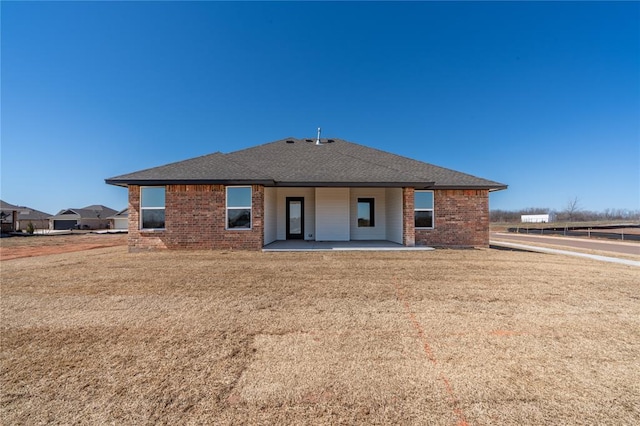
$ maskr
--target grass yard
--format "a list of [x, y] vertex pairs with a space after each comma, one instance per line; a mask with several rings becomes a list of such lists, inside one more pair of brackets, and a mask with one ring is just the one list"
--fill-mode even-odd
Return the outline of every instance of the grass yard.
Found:
[[0, 383], [0, 419], [2, 424], [78, 423], [83, 424], [409, 424], [454, 425], [591, 424], [628, 425], [640, 423], [640, 268], [569, 257], [493, 250], [440, 250], [425, 252], [268, 253], [207, 251], [128, 254], [124, 246], [2, 261]]
[[40, 256], [49, 254], [64, 253], [88, 250], [97, 248], [117, 246], [122, 246], [127, 244], [127, 234], [94, 234], [80, 231], [72, 234], [62, 235], [37, 235], [17, 237], [5, 238], [0, 239], [0, 260], [7, 260], [28, 257]]

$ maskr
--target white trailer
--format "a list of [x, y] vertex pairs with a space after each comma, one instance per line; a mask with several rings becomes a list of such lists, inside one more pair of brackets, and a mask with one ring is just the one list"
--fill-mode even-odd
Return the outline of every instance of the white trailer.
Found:
[[533, 214], [531, 215], [521, 215], [521, 222], [524, 223], [546, 223], [550, 222], [550, 214]]

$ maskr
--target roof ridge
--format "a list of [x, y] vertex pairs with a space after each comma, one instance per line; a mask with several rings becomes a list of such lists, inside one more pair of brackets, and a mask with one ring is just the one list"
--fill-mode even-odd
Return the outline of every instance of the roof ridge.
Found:
[[478, 176], [463, 172], [450, 168], [419, 160], [402, 155], [387, 151], [384, 151], [377, 148], [367, 146], [353, 142], [345, 141], [346, 142], [365, 148], [379, 152], [384, 154], [391, 155], [413, 162], [418, 163], [421, 165], [426, 165], [450, 172], [456, 173], [462, 175], [491, 182], [497, 184], [499, 182], [492, 181]]
[[[342, 154], [350, 157], [373, 165], [391, 170], [412, 178], [416, 179], [416, 181], [420, 181], [421, 177], [411, 172], [405, 171], [392, 166], [368, 160], [349, 153], [344, 153]], [[387, 155], [394, 155], [403, 158], [408, 159], [410, 158], [403, 157], [396, 154], [384, 151], [369, 147], [356, 143], [348, 141], [341, 139], [334, 139], [345, 143], [350, 144], [369, 149], [372, 149]], [[418, 161], [417, 159], [412, 161]], [[427, 162], [423, 164], [428, 164]]]
[[[218, 154], [223, 155], [227, 155], [219, 151], [212, 152], [214, 153], [205, 154], [195, 157], [189, 158], [182, 160], [175, 161], [157, 166], [154, 166], [139, 170], [135, 171], [134, 173], [139, 173], [149, 171], [161, 167], [165, 167], [173, 165], [187, 161], [190, 161], [206, 157], [218, 155]], [[119, 178], [119, 177], [128, 175], [133, 173], [131, 173], [127, 173], [115, 176], [105, 179], [106, 180], [110, 180]]]
[[[257, 170], [249, 166], [244, 163], [230, 157], [230, 156], [233, 152], [232, 153], [226, 153], [228, 154], [222, 153], [223, 157], [224, 156], [225, 160], [231, 162], [257, 174], [261, 174], [268, 175], [269, 178], [273, 180], [273, 175], [272, 177], [270, 173], [265, 173], [262, 171]], [[239, 151], [234, 151], [234, 152], [238, 152]]]
[[322, 139], [321, 148], [306, 142], [314, 140], [289, 137], [226, 153], [216, 152], [107, 179], [106, 183], [124, 186], [145, 184], [190, 183], [256, 184], [273, 185], [335, 184], [339, 183], [387, 185], [426, 185], [443, 188], [474, 188], [505, 189], [506, 185], [448, 168], [439, 166], [395, 153], [338, 138]]
[[239, 153], [245, 151], [251, 150], [258, 147], [262, 147], [278, 143], [283, 141], [290, 140], [299, 140], [299, 138], [292, 137], [288, 137], [264, 143], [258, 145], [247, 147], [237, 150], [228, 152], [222, 154], [225, 155], [234, 154]]

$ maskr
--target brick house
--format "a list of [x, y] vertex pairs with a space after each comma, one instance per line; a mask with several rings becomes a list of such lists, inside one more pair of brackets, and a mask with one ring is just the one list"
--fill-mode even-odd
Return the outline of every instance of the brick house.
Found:
[[489, 243], [489, 191], [505, 189], [506, 185], [338, 139], [302, 139], [289, 138], [225, 154], [220, 152], [106, 179], [106, 183], [129, 188], [129, 249], [133, 251], [159, 248], [232, 249], [258, 250], [275, 241], [293, 239], [323, 241], [385, 240], [408, 246], [421, 245], [459, 247], [486, 247]]
[[26, 231], [29, 227], [29, 223], [33, 226], [34, 230], [47, 229], [49, 225], [49, 220], [50, 214], [29, 207], [12, 205], [1, 200], [0, 201], [0, 220], [2, 232]]
[[108, 229], [110, 225], [109, 217], [117, 213], [114, 209], [101, 205], [91, 205], [83, 208], [74, 208], [64, 209], [49, 218], [49, 229], [54, 230], [85, 229]]

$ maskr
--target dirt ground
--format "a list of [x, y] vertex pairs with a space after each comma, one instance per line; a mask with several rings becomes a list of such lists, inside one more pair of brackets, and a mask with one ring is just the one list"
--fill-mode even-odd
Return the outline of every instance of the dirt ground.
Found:
[[124, 246], [1, 261], [0, 418], [3, 424], [77, 423], [82, 424], [355, 424], [475, 425], [494, 424], [640, 424], [640, 297], [638, 293], [639, 268], [563, 256], [492, 250], [441, 250], [421, 252], [266, 253], [222, 251], [196, 251], [129, 254]]
[[12, 237], [0, 239], [0, 260], [6, 260], [52, 254], [73, 252], [113, 246], [122, 246], [127, 244], [127, 234], [102, 234], [79, 233], [67, 235], [37, 235], [26, 237]]

